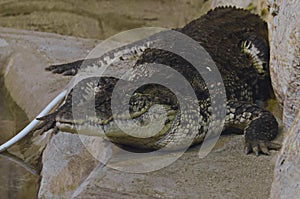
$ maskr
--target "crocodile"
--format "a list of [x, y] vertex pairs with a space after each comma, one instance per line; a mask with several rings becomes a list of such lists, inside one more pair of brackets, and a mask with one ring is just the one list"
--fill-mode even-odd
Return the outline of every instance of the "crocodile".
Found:
[[[272, 96], [272, 89], [269, 71], [269, 49], [267, 24], [257, 15], [236, 7], [227, 6], [213, 9], [206, 14], [182, 27], [173, 30], [188, 36], [200, 44], [210, 55], [217, 67], [222, 77], [226, 94], [226, 102], [215, 108], [218, 109], [225, 108], [225, 118], [221, 121], [215, 121], [212, 112], [212, 103], [208, 86], [218, 87], [218, 84], [207, 85], [202, 77], [189, 62], [182, 57], [166, 50], [148, 47], [155, 36], [142, 41], [124, 46], [101, 57], [85, 60], [79, 60], [74, 62], [48, 66], [45, 70], [65, 75], [77, 75], [90, 68], [100, 67], [108, 63], [107, 58], [117, 62], [122, 68], [122, 62], [133, 57], [137, 60], [132, 68], [133, 74], [129, 79], [125, 80], [111, 76], [91, 77], [84, 79], [72, 88], [62, 104], [52, 113], [40, 118], [41, 122], [38, 128], [44, 132], [49, 130], [73, 132], [83, 131], [87, 134], [96, 135], [103, 134], [114, 143], [123, 146], [153, 150], [164, 148], [171, 143], [172, 147], [180, 148], [180, 140], [193, 135], [192, 144], [202, 143], [209, 130], [214, 130], [220, 123], [224, 122], [223, 131], [234, 128], [244, 133], [244, 144], [246, 154], [253, 152], [257, 155], [261, 153], [268, 154], [270, 149], [277, 149], [281, 146], [273, 142], [278, 133], [278, 124], [273, 114], [262, 107], [261, 104]], [[113, 93], [122, 101], [125, 91], [133, 86], [130, 80], [138, 79], [146, 74], [152, 76], [150, 65], [153, 63], [166, 65], [177, 71], [188, 81], [195, 93], [197, 100], [186, 98], [185, 103], [191, 106], [198, 105], [192, 110], [186, 110], [184, 106], [180, 104], [176, 94], [166, 87], [158, 84], [146, 84], [135, 90], [130, 98], [129, 105], [129, 115], [125, 114], [127, 110], [121, 104], [118, 108], [118, 113], [113, 115], [111, 106]], [[117, 125], [122, 124], [126, 128], [136, 124], [141, 126], [146, 125], [151, 121], [162, 122], [163, 126], [156, 135], [149, 136], [147, 127], [142, 131], [136, 132], [141, 136], [134, 136], [124, 133]], [[95, 115], [87, 118], [84, 112], [75, 118], [73, 111], [78, 107], [83, 107], [88, 101], [95, 100]], [[174, 77], [162, 74], [160, 78], [174, 81]], [[118, 92], [113, 92], [117, 85], [122, 85]], [[200, 114], [199, 118], [195, 119], [195, 113]], [[152, 108], [159, 104], [159, 108]], [[75, 95], [80, 97], [73, 98]]]

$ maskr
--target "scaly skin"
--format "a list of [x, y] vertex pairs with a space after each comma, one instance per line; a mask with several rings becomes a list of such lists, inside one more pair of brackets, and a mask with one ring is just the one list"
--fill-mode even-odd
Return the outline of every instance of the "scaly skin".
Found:
[[[119, 113], [113, 117], [111, 109], [111, 100], [114, 87], [118, 81], [125, 81], [121, 83], [131, 88], [130, 82], [111, 77], [89, 78], [79, 83], [78, 88], [82, 87], [86, 88], [84, 92], [92, 95], [88, 98], [80, 94], [78, 99], [72, 99], [74, 88], [66, 98], [65, 103], [53, 113], [40, 119], [44, 121], [40, 127], [45, 131], [53, 128], [76, 133], [76, 126], [89, 135], [106, 134], [114, 143], [153, 150], [164, 147], [170, 143], [174, 143], [172, 147], [180, 147], [180, 140], [189, 135], [195, 136], [193, 144], [201, 142], [209, 130], [209, 126], [212, 122], [210, 97], [206, 86], [219, 86], [217, 85], [206, 85], [199, 73], [185, 60], [177, 55], [163, 50], [144, 48], [150, 40], [127, 46], [128, 50], [137, 45], [136, 50], [132, 50], [128, 53], [139, 57], [133, 69], [136, 73], [132, 78], [138, 79], [148, 71], [147, 63], [153, 63], [164, 64], [169, 66], [182, 74], [189, 82], [196, 94], [198, 103], [202, 110], [185, 110], [180, 107], [175, 95], [163, 86], [155, 85], [146, 85], [138, 89], [131, 98], [129, 108], [132, 118], [126, 118], [121, 106]], [[271, 142], [276, 136], [278, 132], [278, 124], [272, 114], [254, 103], [268, 99], [272, 91], [269, 73], [269, 50], [267, 24], [256, 15], [244, 10], [230, 7], [216, 9], [176, 30], [185, 34], [201, 44], [210, 55], [221, 73], [226, 91], [227, 101], [226, 106], [225, 129], [231, 127], [239, 128], [245, 133], [245, 149], [247, 153], [253, 151], [257, 154], [261, 153], [268, 154], [270, 148], [279, 148], [280, 146]], [[167, 118], [164, 122], [164, 128], [156, 135], [149, 138], [138, 138], [124, 134], [117, 127], [117, 123], [121, 121], [129, 126], [134, 121], [142, 126], [148, 124], [150, 116], [149, 111], [154, 104], [162, 105], [167, 113]], [[65, 75], [76, 75], [80, 70], [84, 71], [86, 68], [103, 64], [104, 57], [89, 60], [82, 65], [83, 61], [77, 61], [72, 63], [50, 66], [46, 69], [56, 73], [61, 73]], [[95, 97], [96, 117], [85, 118], [84, 114], [74, 119], [72, 112], [72, 104], [81, 107]], [[194, 111], [200, 112], [200, 120], [196, 122], [193, 118]], [[158, 109], [151, 113], [157, 118], [163, 113]], [[125, 56], [113, 57], [122, 65]], [[180, 126], [180, 118], [187, 118], [186, 123]], [[115, 51], [125, 52], [126, 46]], [[185, 99], [187, 103], [194, 104], [190, 99]], [[119, 99], [122, 99], [122, 92], [119, 92]], [[196, 128], [197, 124], [200, 124], [200, 128]], [[88, 84], [90, 89], [84, 86]], [[214, 121], [213, 125], [219, 123]]]

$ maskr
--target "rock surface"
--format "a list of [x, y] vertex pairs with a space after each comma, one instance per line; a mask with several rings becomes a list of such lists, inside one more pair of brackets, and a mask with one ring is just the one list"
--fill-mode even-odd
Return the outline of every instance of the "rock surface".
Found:
[[46, 1], [29, 1], [8, 0], [0, 2], [0, 26], [56, 33], [66, 35], [71, 35], [79, 37], [103, 39], [126, 30], [141, 27], [162, 27], [169, 28], [180, 27], [184, 25], [188, 22], [204, 14], [211, 8], [223, 5], [235, 5], [239, 7], [247, 7], [255, 12], [259, 12], [267, 6], [264, 0], [171, 0], [133, 0], [121, 1], [117, 0], [91, 1], [87, 4], [85, 0], [79, 0], [75, 1], [69, 0], [62, 1], [58, 0]]
[[[64, 89], [70, 80], [70, 77], [51, 76], [44, 70], [45, 66], [51, 63], [63, 62], [67, 60], [74, 60], [84, 56], [88, 53], [87, 49], [92, 48], [95, 44], [95, 40], [79, 39], [71, 37], [63, 37], [55, 34], [24, 31], [5, 28], [0, 28], [0, 41], [3, 45], [0, 49], [0, 54], [1, 72], [3, 75], [5, 85], [8, 90], [10, 95], [15, 101], [24, 111], [31, 121], [62, 89]], [[37, 164], [40, 154], [44, 148], [48, 141], [50, 134], [44, 134], [44, 136], [35, 136], [39, 134], [36, 133], [33, 138], [12, 147], [9, 151], [23, 159], [27, 160], [33, 164]], [[32, 137], [32, 135], [27, 136]]]
[[[257, 157], [243, 154], [242, 137], [238, 136], [223, 137], [213, 151], [202, 160], [198, 156], [199, 146], [191, 149], [169, 166], [156, 171], [143, 173], [129, 173], [116, 170], [102, 164], [93, 158], [82, 144], [78, 138], [67, 133], [60, 133], [55, 135], [47, 147], [43, 155], [43, 161], [42, 180], [38, 198], [108, 198], [216, 198], [269, 198], [269, 189], [272, 181], [274, 158], [276, 157], [274, 153], [269, 157], [263, 156]], [[158, 156], [151, 159], [143, 158], [138, 161], [127, 156], [123, 156], [115, 151], [111, 154], [108, 145], [101, 145], [100, 141], [98, 147], [93, 149], [99, 150], [103, 149], [105, 153], [99, 152], [110, 157], [113, 155], [118, 157], [117, 165], [125, 165], [136, 166], [136, 163], [143, 164], [153, 164], [154, 161], [159, 161], [164, 159], [165, 155]]]
[[[12, 97], [16, 102], [25, 112], [31, 121], [41, 110], [41, 107], [45, 107], [61, 90], [63, 90], [70, 79], [69, 77], [59, 76], [50, 77], [48, 73], [46, 73], [44, 68], [51, 63], [65, 62], [67, 60], [75, 60], [79, 58], [83, 58], [87, 55], [88, 51], [87, 49], [94, 47], [96, 40], [80, 39], [72, 37], [62, 37], [55, 34], [45, 33], [41, 33], [4, 28], [0, 28], [0, 40], [7, 43], [6, 47], [1, 48], [1, 62], [4, 63], [1, 67], [7, 89], [9, 90]], [[47, 82], [47, 87], [42, 83]], [[47, 95], [44, 94], [46, 91]]]
[[141, 27], [161, 27], [170, 28], [183, 26], [189, 21], [202, 15], [209, 9], [209, 3], [204, 0], [142, 0], [129, 0], [125, 1], [115, 0], [91, 1], [87, 2], [84, 0], [72, 0], [30, 1], [8, 0], [0, 2], [0, 26], [56, 33], [67, 35], [71, 35], [79, 37], [103, 39], [126, 30]]
[[271, 19], [269, 24], [271, 45], [271, 73], [276, 95], [283, 108], [283, 123], [287, 134], [283, 146], [276, 164], [275, 173], [275, 178], [272, 187], [271, 198], [299, 198], [300, 188], [300, 177], [299, 173], [300, 167], [300, 141], [299, 137], [300, 129], [300, 100], [300, 53], [299, 49], [300, 45], [300, 17], [299, 12], [300, 6], [299, 2], [294, 0], [290, 1], [286, 0], [282, 0], [278, 1], [274, 1], [271, 5], [272, 12], [275, 16]]
[[[70, 198], [75, 190], [77, 190], [84, 181], [89, 177], [91, 172], [100, 164], [97, 159], [93, 158], [92, 156], [86, 148], [86, 147], [81, 140], [78, 136], [67, 133], [61, 132], [52, 138], [44, 151], [42, 160], [43, 164], [43, 168], [41, 174], [42, 178], [39, 193], [39, 198]], [[88, 147], [102, 151], [105, 155], [105, 146], [100, 138], [87, 137], [84, 139], [88, 139], [84, 143], [89, 142], [91, 145]]]
[[272, 4], [272, 9], [279, 14], [272, 18], [269, 24], [269, 28], [271, 47], [271, 61], [270, 59], [272, 81], [276, 96], [283, 108], [283, 122], [287, 131], [294, 120], [296, 115], [300, 108], [300, 59], [299, 43], [300, 37], [300, 21], [299, 14], [300, 4], [296, 1], [286, 1], [277, 1], [277, 4]]
[[0, 154], [0, 191], [1, 199], [19, 198], [26, 199], [31, 199], [35, 197], [37, 192], [39, 189], [39, 183], [40, 177], [37, 172], [33, 168], [28, 165], [24, 164], [21, 160], [16, 157], [6, 154]]
[[283, 143], [283, 147], [276, 162], [275, 173], [275, 177], [272, 185], [271, 196], [272, 199], [294, 199], [299, 198], [300, 192], [300, 172], [299, 174], [300, 166], [300, 125], [300, 113], [296, 117], [298, 118], [295, 122], [291, 127], [289, 132], [287, 134], [286, 138]]
[[260, 11], [267, 6], [266, 3], [266, 1], [260, 0], [211, 0], [210, 6], [213, 8], [214, 8], [218, 6], [234, 5], [234, 6], [242, 8], [253, 9], [258, 12]]

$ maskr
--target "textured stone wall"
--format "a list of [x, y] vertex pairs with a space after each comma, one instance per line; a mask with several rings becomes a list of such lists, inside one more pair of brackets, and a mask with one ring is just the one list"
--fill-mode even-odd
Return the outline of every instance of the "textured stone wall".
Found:
[[276, 164], [274, 178], [271, 193], [271, 198], [299, 198], [300, 190], [300, 140], [299, 136], [300, 130], [300, 115], [299, 111], [300, 105], [300, 53], [299, 49], [300, 45], [300, 37], [299, 33], [300, 27], [300, 13], [299, 15], [300, 3], [296, 0], [283, 0], [279, 1], [271, 1], [271, 11], [274, 16], [269, 21], [269, 27], [271, 50], [271, 73], [276, 96], [283, 108], [283, 122], [285, 129], [285, 139], [283, 143], [283, 147], [279, 154]]
[[[300, 192], [300, 155], [299, 157], [300, 151], [300, 121], [298, 118], [292, 126], [283, 144], [283, 147], [276, 162], [274, 180], [272, 185], [271, 194], [271, 199], [283, 198], [281, 199], [299, 198]], [[298, 114], [297, 117], [300, 118], [300, 114]]]
[[269, 29], [271, 48], [271, 75], [276, 96], [283, 108], [283, 123], [287, 131], [291, 125], [300, 107], [300, 67], [300, 53], [299, 49], [300, 45], [299, 41], [300, 37], [299, 33], [300, 29], [300, 16], [299, 12], [300, 6], [299, 1], [295, 0], [284, 0], [270, 5], [274, 13], [278, 13], [276, 16], [269, 20]]

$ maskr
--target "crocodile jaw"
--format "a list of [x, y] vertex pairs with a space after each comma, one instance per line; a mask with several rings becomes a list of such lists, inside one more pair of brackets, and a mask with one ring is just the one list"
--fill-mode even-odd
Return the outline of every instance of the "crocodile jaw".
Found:
[[158, 148], [161, 146], [156, 146], [159, 140], [163, 137], [168, 134], [176, 117], [177, 111], [168, 106], [164, 105], [165, 106], [159, 106], [156, 110], [150, 111], [146, 111], [145, 113], [133, 118], [129, 118], [115, 117], [118, 119], [112, 119], [109, 121], [104, 123], [102, 122], [94, 122], [98, 120], [95, 118], [90, 118], [87, 120], [80, 119], [72, 120], [68, 118], [61, 117], [56, 119], [56, 125], [58, 129], [65, 132], [76, 133], [81, 135], [94, 136], [98, 136], [118, 144], [127, 145], [133, 146], [133, 147], [150, 149], [154, 148]]

